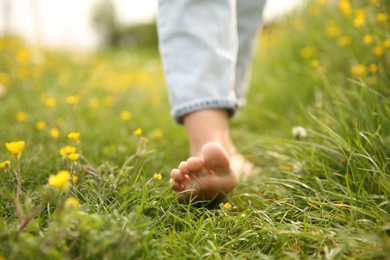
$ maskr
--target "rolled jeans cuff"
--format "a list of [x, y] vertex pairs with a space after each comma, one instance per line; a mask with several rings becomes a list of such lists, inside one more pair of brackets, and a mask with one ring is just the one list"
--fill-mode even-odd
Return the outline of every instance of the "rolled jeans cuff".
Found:
[[182, 124], [184, 116], [190, 113], [197, 111], [208, 109], [223, 109], [227, 111], [230, 117], [233, 116], [237, 109], [241, 107], [244, 103], [244, 100], [239, 100], [235, 98], [227, 97], [218, 97], [214, 98], [210, 98], [198, 99], [191, 101], [189, 101], [173, 107], [171, 114], [177, 123]]

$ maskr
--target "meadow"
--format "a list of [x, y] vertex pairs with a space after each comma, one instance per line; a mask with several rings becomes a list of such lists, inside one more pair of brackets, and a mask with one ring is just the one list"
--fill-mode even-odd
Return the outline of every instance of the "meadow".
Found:
[[336, 259], [390, 259], [390, 6], [386, 0], [342, 0], [336, 1], [316, 0], [310, 2], [301, 10], [262, 30], [253, 68], [248, 103], [231, 121], [233, 137], [239, 148], [262, 172], [239, 184], [226, 201], [213, 206], [198, 203], [180, 204], [168, 185], [170, 170], [188, 156], [186, 135], [183, 128], [172, 121], [161, 64], [157, 48], [107, 49], [92, 53], [83, 53], [37, 48], [16, 37], [2, 36], [0, 41], [0, 259]]

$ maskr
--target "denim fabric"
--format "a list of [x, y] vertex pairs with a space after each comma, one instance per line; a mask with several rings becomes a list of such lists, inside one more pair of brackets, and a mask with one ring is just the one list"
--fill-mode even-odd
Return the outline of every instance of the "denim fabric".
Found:
[[248, 85], [252, 57], [254, 52], [257, 33], [261, 24], [262, 12], [266, 0], [159, 0], [158, 19], [159, 47], [172, 108], [172, 115], [180, 124], [184, 115], [201, 109], [220, 108], [228, 110], [231, 115], [244, 104]]

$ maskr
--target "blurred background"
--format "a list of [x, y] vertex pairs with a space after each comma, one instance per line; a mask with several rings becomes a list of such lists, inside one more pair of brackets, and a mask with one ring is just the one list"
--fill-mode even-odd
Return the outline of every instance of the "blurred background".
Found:
[[[54, 0], [0, 0], [0, 35], [10, 34], [20, 36], [32, 44], [50, 47], [83, 50], [94, 50], [100, 47], [120, 47], [136, 45], [155, 45], [157, 40], [155, 24], [158, 0], [88, 0], [78, 1], [72, 0], [68, 1]], [[302, 4], [303, 0], [274, 0], [268, 1], [265, 13], [265, 23], [269, 24], [279, 19], [298, 6]]]

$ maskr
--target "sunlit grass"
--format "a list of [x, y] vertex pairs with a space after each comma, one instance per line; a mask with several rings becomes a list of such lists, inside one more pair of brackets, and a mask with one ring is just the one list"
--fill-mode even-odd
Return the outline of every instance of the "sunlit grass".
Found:
[[318, 0], [312, 2], [303, 10], [264, 30], [254, 63], [248, 104], [232, 121], [232, 134], [240, 150], [262, 169], [261, 173], [240, 184], [226, 202], [212, 208], [201, 205], [180, 205], [168, 186], [169, 170], [187, 156], [187, 142], [182, 127], [175, 125], [170, 115], [163, 74], [157, 50], [139, 48], [135, 51], [104, 51], [93, 54], [70, 53], [33, 48], [20, 39], [6, 36], [0, 39], [0, 176], [1, 194], [0, 255], [7, 259], [120, 258], [167, 258], [171, 259], [268, 258], [385, 258], [390, 256], [390, 175], [390, 133], [389, 14], [385, 1], [334, 1]]

